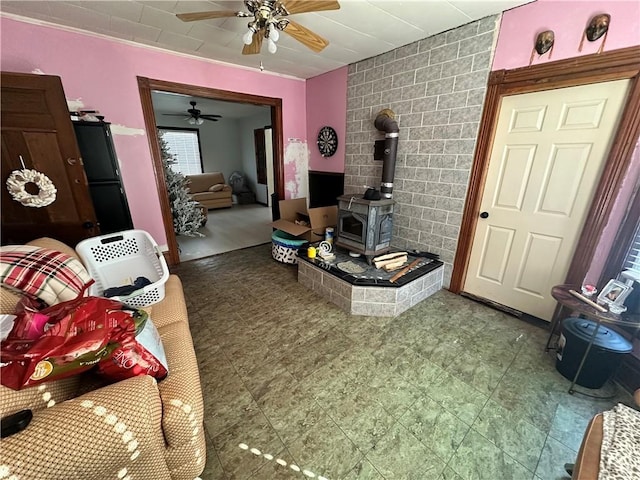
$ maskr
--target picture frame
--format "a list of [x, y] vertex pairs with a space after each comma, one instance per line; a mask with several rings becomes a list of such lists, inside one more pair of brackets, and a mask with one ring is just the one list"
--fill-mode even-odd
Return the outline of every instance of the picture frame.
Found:
[[632, 287], [619, 280], [611, 279], [601, 291], [597, 298], [598, 303], [610, 306], [611, 305], [621, 306], [631, 291]]

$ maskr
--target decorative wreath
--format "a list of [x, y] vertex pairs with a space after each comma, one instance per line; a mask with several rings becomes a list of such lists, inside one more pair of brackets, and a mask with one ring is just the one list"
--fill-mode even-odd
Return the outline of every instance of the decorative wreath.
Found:
[[[6, 182], [7, 188], [13, 199], [25, 206], [38, 208], [47, 206], [55, 201], [57, 190], [51, 180], [44, 174], [35, 170], [27, 169], [13, 171], [9, 176]], [[39, 189], [38, 194], [32, 194], [26, 191], [25, 186], [29, 183], [34, 183]]]

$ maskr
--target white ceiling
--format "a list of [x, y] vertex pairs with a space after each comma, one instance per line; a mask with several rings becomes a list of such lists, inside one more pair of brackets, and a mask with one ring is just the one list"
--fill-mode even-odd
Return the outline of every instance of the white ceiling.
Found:
[[340, 0], [340, 10], [297, 14], [293, 19], [328, 40], [330, 45], [319, 53], [315, 53], [286, 34], [281, 35], [276, 54], [267, 53], [266, 44], [259, 55], [242, 55], [242, 36], [247, 30], [248, 19], [234, 17], [192, 22], [183, 22], [175, 17], [175, 13], [221, 10], [245, 11], [243, 1], [167, 0], [147, 0], [21, 1], [1, 0], [0, 11], [71, 27], [169, 50], [258, 69], [262, 60], [265, 70], [306, 79], [379, 54], [490, 15], [527, 3], [532, 0]]

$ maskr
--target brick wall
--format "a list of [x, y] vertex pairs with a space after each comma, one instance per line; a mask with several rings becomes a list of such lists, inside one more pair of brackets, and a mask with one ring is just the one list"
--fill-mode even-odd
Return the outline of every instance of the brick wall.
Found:
[[445, 266], [443, 286], [449, 285], [473, 155], [491, 61], [491, 55], [498, 24], [498, 16], [492, 16], [425, 39], [349, 66], [347, 98], [347, 124], [345, 170], [345, 193], [364, 193], [364, 185], [380, 187], [382, 162], [373, 160], [374, 141], [385, 137], [372, 124], [379, 110], [390, 108], [395, 112], [400, 131], [394, 190], [395, 209], [393, 245], [399, 248], [414, 248], [440, 254]]

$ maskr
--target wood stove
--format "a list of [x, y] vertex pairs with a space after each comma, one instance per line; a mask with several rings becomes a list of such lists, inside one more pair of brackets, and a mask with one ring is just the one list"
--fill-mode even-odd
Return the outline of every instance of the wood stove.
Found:
[[393, 207], [395, 202], [391, 199], [367, 200], [359, 196], [343, 195], [338, 198], [338, 215], [336, 244], [351, 251], [371, 257], [387, 252], [390, 248], [393, 226]]
[[[381, 187], [379, 192], [369, 187], [369, 191], [377, 192], [378, 196], [359, 196], [343, 195], [338, 198], [338, 221], [336, 235], [336, 245], [343, 247], [353, 252], [366, 255], [369, 260], [373, 257], [389, 250], [392, 236], [393, 224], [393, 208], [394, 202], [392, 198], [399, 131], [394, 112], [388, 108], [379, 112], [374, 121], [375, 128], [385, 133], [384, 145], [381, 151], [381, 157], [383, 164]], [[380, 198], [375, 201], [368, 198]]]

